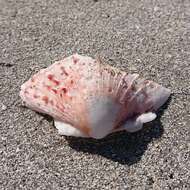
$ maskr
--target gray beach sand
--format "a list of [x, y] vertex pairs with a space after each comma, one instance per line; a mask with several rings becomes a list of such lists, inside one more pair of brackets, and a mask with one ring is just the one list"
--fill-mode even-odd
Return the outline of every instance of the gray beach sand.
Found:
[[[117, 190], [130, 189], [190, 189], [190, 0], [161, 0], [155, 1], [147, 0], [141, 1], [135, 0], [23, 0], [0, 0], [0, 189], [65, 189], [112, 189]], [[59, 136], [51, 118], [34, 112], [23, 106], [19, 94], [20, 86], [34, 73], [58, 60], [76, 52], [94, 57], [100, 56], [110, 64], [127, 71], [140, 73], [144, 77], [151, 79], [171, 89], [173, 94], [170, 99], [160, 111], [156, 120], [145, 126], [143, 130], [135, 134], [119, 133], [98, 141], [70, 138]]]

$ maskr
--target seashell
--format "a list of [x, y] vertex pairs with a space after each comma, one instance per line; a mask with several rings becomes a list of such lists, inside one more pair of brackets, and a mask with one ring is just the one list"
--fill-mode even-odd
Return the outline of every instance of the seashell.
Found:
[[105, 64], [99, 59], [96, 60], [90, 57], [75, 54], [60, 61], [56, 62], [49, 67], [40, 71], [21, 86], [20, 96], [26, 104], [27, 106], [36, 111], [47, 114], [53, 117], [55, 126], [58, 130], [59, 134], [63, 135], [83, 137], [90, 137], [98, 139], [102, 138], [111, 133], [122, 130], [133, 132], [140, 130], [144, 123], [150, 122], [156, 118], [155, 111], [166, 102], [170, 95], [170, 90], [154, 82], [140, 78], [138, 74], [130, 74]]

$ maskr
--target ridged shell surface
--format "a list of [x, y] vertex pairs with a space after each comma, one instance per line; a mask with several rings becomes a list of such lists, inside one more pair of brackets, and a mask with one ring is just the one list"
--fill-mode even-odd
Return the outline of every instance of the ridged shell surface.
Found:
[[140, 78], [138, 74], [128, 74], [128, 73], [102, 63], [99, 59], [92, 59], [91, 57], [75, 54], [60, 61], [56, 62], [47, 68], [43, 69], [33, 76], [26, 82], [22, 85], [20, 93], [21, 98], [25, 101], [27, 106], [39, 112], [45, 113], [52, 116], [55, 121], [55, 125], [58, 129], [60, 134], [67, 135], [98, 138], [102, 138], [112, 132], [126, 129], [131, 132], [139, 130], [142, 126], [143, 123], [153, 120], [155, 115], [150, 115], [166, 102], [170, 94], [170, 90], [154, 82]]

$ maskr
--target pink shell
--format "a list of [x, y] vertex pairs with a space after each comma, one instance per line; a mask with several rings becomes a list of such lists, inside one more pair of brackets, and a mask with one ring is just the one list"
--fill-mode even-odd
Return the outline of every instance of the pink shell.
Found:
[[139, 74], [128, 74], [115, 68], [111, 67], [89, 57], [75, 54], [53, 64], [49, 67], [40, 71], [36, 74], [28, 81], [22, 85], [20, 93], [21, 98], [26, 102], [27, 106], [37, 111], [51, 115], [55, 121], [55, 125], [58, 129], [60, 134], [67, 135], [98, 138], [102, 138], [115, 131], [122, 130], [126, 130], [132, 132], [136, 131], [142, 128], [143, 123], [153, 120], [156, 116], [154, 113], [157, 109], [165, 103], [170, 95], [170, 90], [167, 89], [154, 82], [139, 78]]

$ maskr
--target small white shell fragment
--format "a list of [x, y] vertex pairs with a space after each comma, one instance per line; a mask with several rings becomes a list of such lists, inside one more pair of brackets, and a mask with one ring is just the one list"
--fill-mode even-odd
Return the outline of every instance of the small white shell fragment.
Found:
[[1, 111], [5, 111], [7, 108], [7, 106], [2, 103], [0, 105], [0, 109]]
[[61, 135], [71, 136], [82, 137], [86, 137], [86, 135], [81, 132], [81, 131], [70, 125], [57, 120], [55, 120], [54, 123], [57, 129], [58, 129], [58, 133]]
[[138, 121], [139, 119], [139, 122], [143, 123], [147, 123], [155, 119], [156, 119], [156, 114], [151, 112], [147, 113], [145, 113], [140, 115], [137, 119]]
[[33, 76], [21, 86], [20, 96], [26, 103], [26, 105], [36, 111], [48, 114], [54, 118], [56, 127], [61, 135], [84, 137], [90, 137], [98, 139], [103, 138], [109, 134], [117, 131], [124, 130], [130, 132], [134, 132], [140, 130], [145, 122], [149, 122], [156, 118], [156, 114], [154, 112], [166, 102], [170, 95], [170, 90], [152, 81], [150, 81], [140, 78], [138, 74], [130, 74], [105, 64], [102, 61], [91, 58], [91, 57], [75, 54], [62, 60], [56, 62], [47, 68], [43, 69]]

